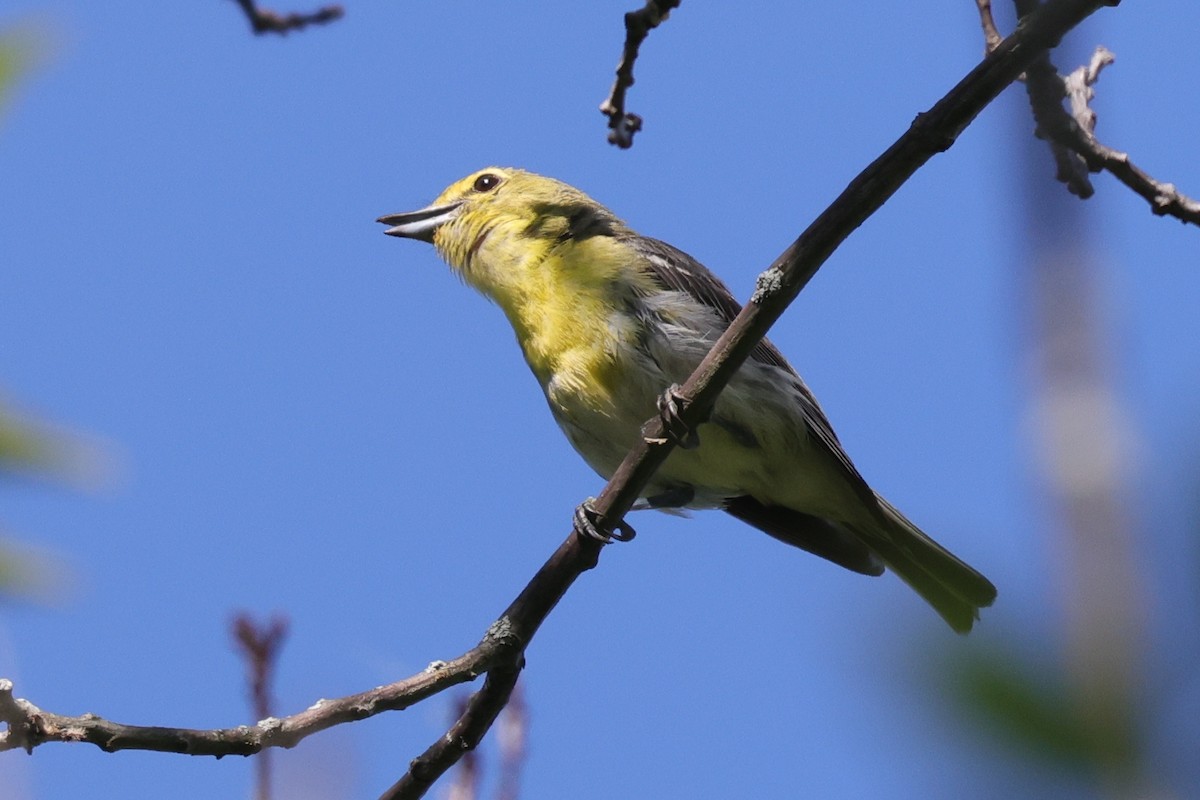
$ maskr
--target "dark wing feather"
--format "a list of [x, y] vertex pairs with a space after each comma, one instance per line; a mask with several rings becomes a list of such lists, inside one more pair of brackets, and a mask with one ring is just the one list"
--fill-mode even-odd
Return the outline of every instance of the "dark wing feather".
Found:
[[809, 552], [857, 573], [874, 576], [882, 575], [885, 565], [858, 536], [834, 522], [779, 506], [766, 506], [748, 495], [726, 499], [723, 507], [726, 512], [781, 541]]

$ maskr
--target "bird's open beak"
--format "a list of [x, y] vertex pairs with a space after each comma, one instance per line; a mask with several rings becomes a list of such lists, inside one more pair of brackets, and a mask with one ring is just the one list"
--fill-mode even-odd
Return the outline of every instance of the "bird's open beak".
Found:
[[388, 215], [379, 218], [377, 222], [390, 226], [384, 234], [400, 237], [409, 238], [432, 243], [434, 233], [438, 227], [451, 220], [458, 214], [463, 201], [457, 201], [445, 205], [428, 207], [417, 211]]

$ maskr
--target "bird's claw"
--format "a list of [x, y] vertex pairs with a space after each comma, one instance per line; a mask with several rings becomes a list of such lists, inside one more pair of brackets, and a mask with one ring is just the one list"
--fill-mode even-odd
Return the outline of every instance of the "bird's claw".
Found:
[[600, 525], [601, 515], [593, 508], [594, 498], [589, 497], [574, 510], [574, 528], [577, 534], [593, 539], [603, 544], [608, 544], [613, 541], [626, 542], [631, 541], [636, 535], [636, 531], [627, 523], [623, 520], [619, 520], [614, 524], [612, 532], [605, 532]]
[[658, 410], [663, 423], [664, 432], [669, 440], [682, 449], [694, 449], [699, 446], [699, 438], [697, 432], [686, 424], [681, 417], [682, 410], [689, 400], [684, 397], [678, 384], [671, 384], [657, 400]]

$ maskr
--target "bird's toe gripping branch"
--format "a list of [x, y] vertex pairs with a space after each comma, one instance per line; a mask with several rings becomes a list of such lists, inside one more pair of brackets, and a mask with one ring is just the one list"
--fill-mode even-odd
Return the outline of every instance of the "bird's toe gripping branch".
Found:
[[578, 534], [598, 541], [602, 544], [608, 544], [614, 541], [627, 542], [633, 540], [637, 532], [625, 520], [618, 520], [612, 526], [611, 532], [606, 532], [601, 515], [594, 509], [593, 505], [595, 498], [589, 497], [574, 510], [574, 528]]
[[693, 449], [699, 446], [699, 440], [697, 432], [681, 419], [682, 410], [690, 400], [683, 395], [679, 384], [671, 384], [657, 400], [657, 407], [663, 423], [665, 436], [681, 449]]

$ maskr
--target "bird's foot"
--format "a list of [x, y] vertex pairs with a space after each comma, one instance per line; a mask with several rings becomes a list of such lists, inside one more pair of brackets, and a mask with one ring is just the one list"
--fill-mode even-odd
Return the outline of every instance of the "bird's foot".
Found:
[[657, 406], [663, 425], [666, 438], [682, 449], [694, 449], [699, 446], [699, 440], [697, 432], [686, 424], [681, 417], [683, 407], [689, 402], [689, 398], [684, 397], [678, 384], [671, 384], [657, 400]]
[[574, 510], [574, 528], [577, 534], [593, 539], [603, 544], [608, 544], [614, 541], [627, 542], [632, 540], [636, 535], [636, 530], [623, 520], [619, 520], [614, 524], [611, 532], [606, 532], [601, 525], [601, 515], [592, 507], [596, 498], [589, 497]]

